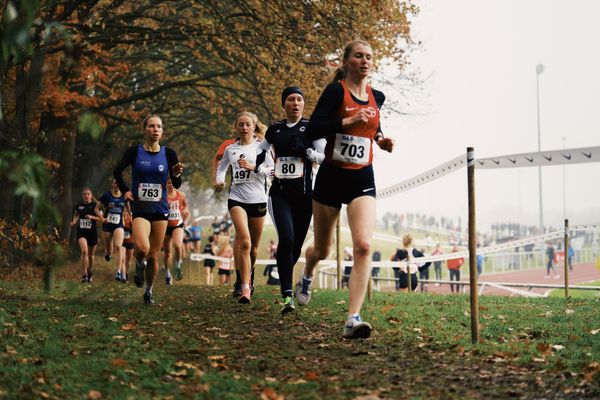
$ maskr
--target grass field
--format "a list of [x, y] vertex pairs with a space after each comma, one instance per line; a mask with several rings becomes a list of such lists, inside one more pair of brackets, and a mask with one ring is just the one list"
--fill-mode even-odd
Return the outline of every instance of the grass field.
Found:
[[[600, 292], [596, 290], [584, 290], [570, 289], [569, 294], [572, 298], [583, 299], [593, 299], [600, 300]], [[565, 293], [564, 288], [560, 290], [552, 290], [549, 294], [550, 297], [565, 297]], [[600, 286], [600, 281], [593, 281], [595, 282], [590, 282], [583, 284], [577, 284], [583, 286]]]
[[98, 269], [97, 282], [88, 285], [60, 278], [50, 296], [41, 291], [39, 281], [12, 280], [0, 282], [0, 398], [209, 398], [213, 399], [434, 398], [600, 398], [600, 308], [597, 299], [577, 299], [568, 303], [558, 298], [528, 299], [486, 296], [480, 299], [481, 342], [471, 346], [468, 297], [419, 294], [376, 293], [374, 301], [365, 303], [363, 317], [374, 325], [373, 336], [367, 340], [349, 341], [340, 339], [345, 316], [347, 292], [317, 291], [310, 305], [282, 319], [277, 288], [258, 286], [252, 305], [239, 306], [226, 288], [187, 285], [157, 286], [155, 306], [142, 305], [140, 289], [112, 282], [110, 271]]

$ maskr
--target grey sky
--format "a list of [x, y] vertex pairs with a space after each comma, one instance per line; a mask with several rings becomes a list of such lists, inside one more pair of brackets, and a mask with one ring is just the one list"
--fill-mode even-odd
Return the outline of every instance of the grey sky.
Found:
[[[411, 177], [465, 152], [467, 146], [474, 146], [477, 157], [486, 157], [537, 150], [536, 87], [536, 64], [543, 63], [546, 69], [540, 77], [541, 134], [542, 150], [561, 149], [563, 144], [561, 137], [566, 136], [566, 148], [600, 145], [600, 36], [600, 1], [448, 1], [420, 1], [421, 13], [413, 23], [413, 36], [424, 44], [413, 58], [413, 67], [420, 69], [422, 77], [427, 77], [422, 93], [412, 93], [407, 109], [422, 115], [383, 117], [383, 128], [387, 135], [396, 138], [397, 150], [391, 155], [376, 150], [375, 168], [378, 187], [382, 188]], [[480, 171], [476, 174], [478, 222], [482, 227], [496, 221], [518, 221], [536, 225], [539, 217], [537, 167], [503, 170]], [[390, 209], [398, 211], [407, 210], [466, 218], [466, 169], [403, 194], [379, 201], [378, 214]], [[566, 166], [567, 190], [567, 215], [572, 224], [600, 221], [600, 163]], [[563, 203], [562, 166], [543, 168], [544, 221], [547, 225], [562, 226]], [[393, 88], [381, 87], [387, 96], [405, 102]], [[389, 76], [396, 72], [386, 69], [384, 73]]]

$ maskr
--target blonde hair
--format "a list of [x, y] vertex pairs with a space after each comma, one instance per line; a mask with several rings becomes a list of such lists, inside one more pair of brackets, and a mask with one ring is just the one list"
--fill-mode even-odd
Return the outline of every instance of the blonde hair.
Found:
[[342, 61], [342, 65], [335, 70], [333, 79], [332, 79], [331, 83], [337, 82], [342, 80], [346, 78], [347, 74], [345, 67], [346, 62], [349, 58], [354, 47], [358, 45], [363, 45], [371, 48], [371, 45], [365, 40], [358, 39], [347, 43], [344, 49]]
[[410, 233], [406, 233], [408, 234], [403, 235], [402, 240], [405, 248], [411, 246], [413, 243], [413, 238], [411, 234]]
[[250, 118], [255, 127], [255, 135], [261, 140], [263, 140], [267, 129], [266, 125], [259, 121], [257, 115], [252, 112], [248, 111], [241, 111], [236, 115], [235, 120], [234, 126], [237, 125], [238, 119], [243, 116], [246, 116]]

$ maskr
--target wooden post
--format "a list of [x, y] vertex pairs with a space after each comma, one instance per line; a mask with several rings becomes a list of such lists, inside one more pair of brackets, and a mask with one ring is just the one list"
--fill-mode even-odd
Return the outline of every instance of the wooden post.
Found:
[[568, 232], [568, 219], [565, 219], [564, 222], [564, 275], [565, 295], [565, 299], [568, 300], [569, 298], [569, 283], [568, 260], [569, 239]]
[[408, 256], [406, 261], [407, 263], [407, 284], [408, 284], [407, 288], [407, 292], [410, 293], [412, 290], [412, 278], [410, 268], [410, 264]]
[[341, 212], [337, 219], [336, 228], [336, 242], [337, 264], [337, 287], [339, 291], [342, 287], [342, 257], [341, 252], [342, 250], [341, 245], [340, 222], [341, 216]]
[[467, 151], [467, 165], [468, 187], [468, 210], [469, 214], [468, 227], [469, 262], [470, 280], [470, 294], [471, 316], [471, 334], [472, 344], [477, 344], [479, 341], [479, 327], [478, 304], [477, 269], [476, 240], [476, 218], [475, 195], [475, 163], [474, 148], [468, 146]]
[[367, 290], [367, 297], [369, 301], [372, 301], [373, 299], [373, 280], [371, 276], [369, 276], [369, 278]]

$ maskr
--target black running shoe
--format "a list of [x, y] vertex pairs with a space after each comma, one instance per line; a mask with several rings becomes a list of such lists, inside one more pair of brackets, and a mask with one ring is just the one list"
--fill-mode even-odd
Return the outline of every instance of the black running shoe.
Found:
[[147, 292], [143, 294], [144, 303], [147, 304], [154, 304], [154, 299], [152, 293]]
[[139, 288], [143, 287], [144, 283], [144, 279], [145, 261], [141, 261], [136, 260], [134, 279], [134, 281], [135, 285]]
[[82, 283], [86, 283], [88, 282], [88, 278], [87, 275], [82, 275], [81, 282]]
[[109, 254], [105, 254], [105, 255], [104, 257], [107, 262], [109, 262], [111, 259], [111, 255]]

